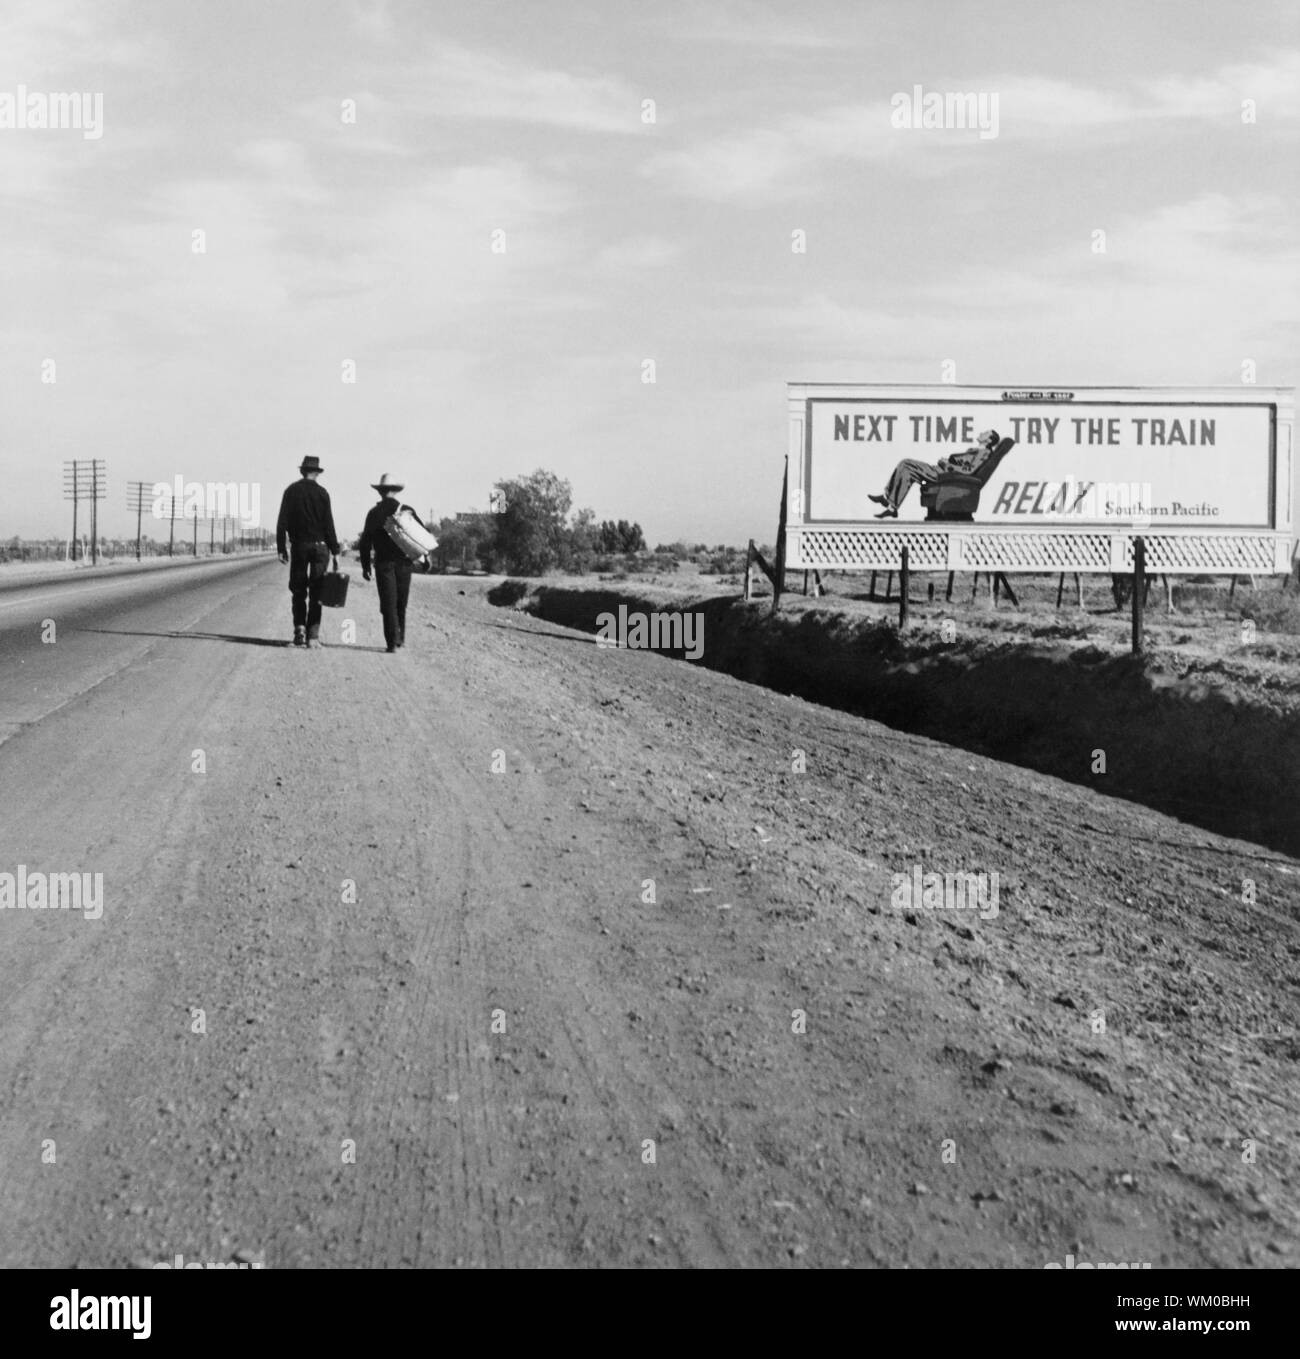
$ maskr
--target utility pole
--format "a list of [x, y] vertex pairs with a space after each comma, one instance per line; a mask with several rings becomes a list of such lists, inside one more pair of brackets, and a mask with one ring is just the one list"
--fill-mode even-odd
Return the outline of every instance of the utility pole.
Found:
[[142, 516], [147, 501], [152, 506], [152, 484], [138, 481], [130, 481], [128, 485], [128, 508], [137, 511], [137, 531], [136, 554], [137, 561], [141, 560], [142, 542]]
[[100, 459], [75, 459], [64, 461], [64, 498], [72, 500], [74, 506], [73, 529], [73, 557], [75, 561], [79, 500], [84, 497], [90, 499], [92, 523], [92, 564], [98, 563], [97, 502], [107, 496], [106, 463]]
[[[97, 565], [98, 555], [97, 509], [99, 499], [106, 493], [106, 469], [102, 460], [92, 459], [92, 487], [91, 506], [92, 528], [92, 565]], [[101, 488], [101, 475], [105, 483]]]
[[75, 461], [64, 461], [64, 498], [72, 500], [74, 506], [71, 545], [71, 556], [75, 563], [76, 557], [79, 492], [79, 464]]

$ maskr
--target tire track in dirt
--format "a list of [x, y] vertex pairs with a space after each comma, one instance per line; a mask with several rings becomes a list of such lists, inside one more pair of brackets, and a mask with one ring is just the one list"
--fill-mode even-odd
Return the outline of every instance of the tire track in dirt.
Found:
[[[413, 984], [402, 988], [385, 1013], [383, 1029], [398, 1050], [414, 1049], [428, 1060], [413, 1089], [405, 1071], [390, 1062], [375, 1095], [388, 1112], [387, 1130], [395, 1146], [424, 1123], [415, 1167], [393, 1163], [393, 1181], [399, 1183], [415, 1174], [419, 1182], [410, 1194], [394, 1196], [386, 1189], [370, 1197], [360, 1230], [390, 1264], [396, 1257], [420, 1264], [500, 1264], [504, 1258], [488, 1151], [492, 1139], [475, 1119], [486, 1118], [491, 1107], [469, 1051], [469, 1028], [477, 1020], [482, 1024], [482, 966], [465, 927], [474, 875], [465, 810], [452, 785], [432, 762], [421, 765], [422, 795], [438, 808], [437, 842], [417, 834], [401, 846], [412, 858], [411, 872], [422, 887], [409, 966]], [[377, 700], [384, 726], [394, 735], [402, 730], [408, 705], [390, 670]]]
[[[551, 1137], [581, 1142], [580, 1155], [590, 1154], [592, 1138], [608, 1146], [601, 1163], [610, 1177], [610, 1193], [627, 1193], [626, 1167], [639, 1164], [641, 1140], [652, 1133], [661, 1144], [665, 1113], [675, 1126], [667, 1136], [673, 1147], [673, 1177], [656, 1181], [660, 1202], [646, 1208], [648, 1222], [662, 1225], [659, 1249], [691, 1263], [722, 1263], [739, 1253], [732, 1234], [698, 1204], [725, 1200], [727, 1184], [685, 1120], [685, 1098], [665, 1079], [667, 1072], [643, 1053], [643, 1044], [628, 1033], [624, 1009], [592, 972], [584, 948], [565, 947], [557, 942], [553, 925], [572, 913], [541, 884], [534, 883], [528, 920], [552, 922], [552, 929], [530, 928], [527, 947], [512, 952], [516, 989], [526, 966], [543, 996], [566, 996], [564, 1005], [548, 1007], [545, 1031], [549, 1064], [581, 1090], [575, 1108], [561, 1105]], [[566, 823], [563, 802], [554, 795], [573, 779], [572, 759], [555, 764], [558, 752], [539, 741], [526, 712], [520, 713], [509, 670], [502, 676], [495, 663], [501, 654], [526, 650], [528, 641], [509, 636], [476, 642], [472, 626], [445, 616], [443, 629], [453, 638], [455, 660], [472, 672], [464, 680], [498, 717], [460, 758], [486, 770], [492, 749], [508, 751], [510, 774], [480, 776], [480, 809], [494, 818], [499, 839], [490, 826], [476, 825], [472, 832], [488, 852], [494, 844], [514, 840], [515, 856], [537, 864], [544, 877], [561, 865], [568, 883], [599, 899], [615, 888], [627, 891], [618, 867], [644, 852], [645, 839], [632, 846], [620, 835], [612, 839], [586, 815]], [[554, 863], [558, 819], [559, 838], [570, 823], [596, 839], [588, 846], [601, 864], [600, 871], [583, 875], [571, 859]], [[553, 697], [545, 667], [532, 663], [533, 702], [545, 709]], [[516, 882], [505, 880], [498, 886], [500, 895], [525, 907]], [[577, 1256], [582, 1256], [582, 1233], [577, 1232]], [[583, 744], [575, 733], [564, 733], [567, 740]]]
[[[71, 939], [51, 917], [7, 918], [11, 949], [23, 928], [53, 944], [34, 953], [36, 967], [17, 991], [9, 991], [4, 1031], [20, 1048], [0, 1042], [0, 1071], [10, 1072], [13, 1119], [3, 1152], [6, 1165], [28, 1161], [37, 1132], [55, 1139], [58, 1159], [41, 1184], [39, 1201], [26, 1197], [18, 1184], [2, 1215], [12, 1223], [24, 1223], [21, 1263], [58, 1258], [53, 1243], [71, 1227], [81, 1243], [80, 1263], [106, 1263], [108, 1225], [133, 1205], [130, 1166], [150, 1159], [158, 1099], [133, 1051], [143, 1035], [162, 1032], [180, 1019], [167, 976], [153, 976], [141, 990], [142, 969], [161, 959], [178, 915], [190, 902], [200, 866], [191, 859], [205, 795], [201, 778], [189, 775], [189, 749], [201, 736], [194, 717], [220, 709], [224, 696], [239, 682], [239, 666], [207, 672], [187, 694], [164, 690], [167, 702], [150, 704], [136, 701], [169, 668], [157, 640], [141, 648], [117, 672], [49, 714], [55, 728], [33, 727], [6, 744], [6, 759], [23, 760], [25, 804], [6, 816], [6, 845], [19, 844], [31, 864], [84, 868], [104, 873], [104, 916], [98, 921], [71, 921]], [[186, 612], [189, 627], [228, 607], [241, 586]], [[135, 800], [139, 827], [123, 827], [122, 811], [128, 797]], [[189, 740], [159, 740], [159, 722], [173, 731], [190, 726]], [[121, 1157], [123, 1170], [109, 1177], [99, 1169], [110, 1154]], [[41, 813], [61, 807], [71, 786], [79, 793], [66, 815]], [[42, 736], [56, 728], [61, 740], [51, 753]], [[31, 1032], [43, 1036], [38, 1047], [25, 1046]], [[150, 837], [146, 854], [139, 849], [140, 830]], [[66, 770], [77, 769], [79, 781], [69, 786]], [[49, 1052], [62, 1052], [64, 1061], [49, 1061]]]

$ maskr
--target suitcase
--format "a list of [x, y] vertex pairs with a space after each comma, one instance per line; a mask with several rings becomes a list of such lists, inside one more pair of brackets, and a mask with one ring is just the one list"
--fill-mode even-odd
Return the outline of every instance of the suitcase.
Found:
[[436, 538], [421, 525], [409, 508], [403, 507], [385, 519], [384, 528], [390, 538], [410, 560], [417, 560], [438, 547]]
[[322, 575], [320, 589], [320, 602], [325, 607], [343, 607], [346, 602], [350, 578], [348, 574], [339, 573], [337, 569], [337, 559], [334, 560], [334, 569]]

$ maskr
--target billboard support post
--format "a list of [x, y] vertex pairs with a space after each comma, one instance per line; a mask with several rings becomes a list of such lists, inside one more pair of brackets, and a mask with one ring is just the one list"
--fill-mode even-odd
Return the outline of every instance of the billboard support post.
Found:
[[788, 502], [789, 461], [787, 454], [783, 476], [783, 485], [780, 506], [778, 530], [772, 574], [773, 592], [772, 614], [777, 612], [784, 583], [787, 549], [786, 539]]
[[908, 613], [910, 593], [909, 549], [905, 544], [901, 550], [900, 573], [899, 618], [899, 627], [900, 631], [906, 628], [908, 620]]
[[1144, 621], [1143, 614], [1147, 581], [1145, 566], [1145, 539], [1140, 535], [1135, 538], [1133, 546], [1134, 558], [1134, 567], [1132, 599], [1132, 654], [1139, 657], [1143, 655], [1144, 631]]

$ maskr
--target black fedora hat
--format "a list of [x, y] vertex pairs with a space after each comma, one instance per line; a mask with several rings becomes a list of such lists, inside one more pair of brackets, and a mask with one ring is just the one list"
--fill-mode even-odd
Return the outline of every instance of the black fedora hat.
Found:
[[305, 455], [299, 469], [300, 472], [308, 472], [312, 471], [319, 472], [324, 471], [317, 456], [313, 455]]

